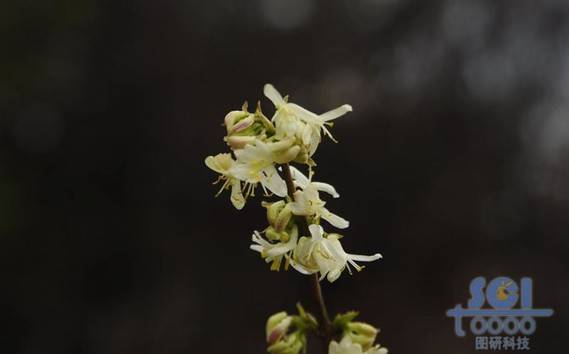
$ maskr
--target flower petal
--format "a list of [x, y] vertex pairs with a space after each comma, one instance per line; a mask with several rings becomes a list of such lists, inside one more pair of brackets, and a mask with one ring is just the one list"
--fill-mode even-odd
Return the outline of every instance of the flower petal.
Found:
[[329, 111], [320, 115], [320, 118], [324, 121], [329, 121], [337, 118], [353, 110], [351, 106], [347, 104], [345, 104], [335, 109]]
[[265, 168], [262, 172], [261, 183], [274, 194], [280, 197], [285, 197], [287, 194], [287, 187], [285, 182], [278, 173], [274, 165], [270, 165]]
[[212, 170], [221, 174], [226, 175], [229, 169], [235, 162], [231, 157], [230, 153], [221, 153], [214, 156], [207, 156], [204, 162], [208, 168], [212, 169]]
[[327, 193], [331, 195], [335, 198], [339, 198], [340, 196], [332, 185], [326, 183], [318, 182], [314, 182], [312, 183], [316, 188], [316, 189]]
[[324, 231], [322, 227], [322, 226], [316, 224], [312, 224], [308, 226], [309, 230], [314, 242], [318, 242], [324, 239], [323, 238]]
[[319, 271], [317, 270], [308, 269], [299, 263], [295, 261], [291, 258], [289, 258], [290, 265], [296, 270], [302, 274], [307, 275], [313, 274], [317, 272]]
[[230, 198], [232, 203], [236, 209], [240, 210], [244, 207], [245, 203], [245, 199], [242, 193], [241, 187], [241, 183], [239, 180], [235, 179], [231, 179], [231, 196]]
[[296, 104], [292, 103], [288, 103], [287, 106], [292, 113], [298, 118], [306, 122], [307, 123], [315, 123], [319, 125], [323, 125], [323, 120], [316, 114]]
[[265, 84], [264, 87], [263, 91], [265, 96], [272, 101], [274, 105], [278, 108], [286, 103], [283, 98], [282, 96], [276, 89], [273, 85], [269, 84]]
[[363, 255], [349, 254], [348, 255], [349, 258], [355, 261], [367, 262], [371, 262], [382, 258], [382, 255], [378, 253], [375, 253], [377, 254], [367, 256]]
[[293, 166], [290, 166], [290, 169], [292, 177], [297, 184], [297, 185], [303, 189], [311, 182], [309, 180], [300, 170]]
[[325, 208], [322, 208], [322, 212], [321, 217], [337, 228], [344, 229], [348, 227], [349, 227], [349, 221], [346, 220], [339, 216], [332, 213]]

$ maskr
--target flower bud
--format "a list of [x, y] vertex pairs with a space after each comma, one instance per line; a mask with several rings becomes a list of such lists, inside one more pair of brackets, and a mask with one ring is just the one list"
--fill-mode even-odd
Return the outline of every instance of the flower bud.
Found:
[[292, 212], [290, 208], [289, 204], [282, 200], [274, 203], [263, 203], [262, 205], [267, 208], [267, 217], [269, 224], [273, 227], [275, 232], [280, 233], [284, 231], [292, 217]]
[[292, 146], [289, 148], [274, 154], [274, 160], [276, 163], [283, 164], [295, 160], [301, 149], [300, 146]]
[[352, 342], [355, 343], [360, 344], [364, 350], [371, 348], [376, 338], [378, 331], [376, 328], [366, 323], [360, 322], [349, 322], [346, 327], [345, 335], [349, 336]]
[[287, 332], [292, 322], [292, 316], [290, 316], [284, 311], [272, 315], [267, 321], [266, 328], [266, 339], [268, 344], [271, 345], [275, 343], [283, 337]]
[[240, 121], [252, 115], [249, 112], [241, 110], [242, 111], [232, 111], [227, 114], [224, 119], [224, 121], [227, 131], [228, 135], [232, 133], [235, 128], [235, 125]]
[[267, 210], [267, 219], [270, 225], [274, 224], [274, 222], [278, 217], [279, 212], [284, 206], [286, 202], [283, 200], [280, 201], [272, 203], [266, 202], [262, 202], [262, 206], [266, 208]]
[[269, 226], [264, 230], [266, 238], [271, 241], [280, 241], [280, 233], [276, 232], [272, 226]]
[[303, 349], [305, 341], [305, 336], [298, 331], [283, 337], [267, 348], [267, 351], [272, 354], [297, 354]]
[[234, 123], [231, 128], [227, 130], [228, 135], [243, 134], [245, 134], [250, 127], [252, 127], [255, 122], [255, 118], [253, 114], [251, 114], [247, 113], [247, 116], [236, 121]]
[[300, 152], [301, 148], [300, 146], [296, 145], [296, 139], [290, 137], [273, 143], [271, 147], [273, 154], [273, 161], [280, 164], [284, 164], [294, 160]]

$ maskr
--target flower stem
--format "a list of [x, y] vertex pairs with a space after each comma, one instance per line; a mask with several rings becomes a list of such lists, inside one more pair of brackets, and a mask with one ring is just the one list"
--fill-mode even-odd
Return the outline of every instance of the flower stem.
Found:
[[320, 284], [319, 278], [317, 274], [312, 274], [312, 280], [314, 292], [314, 296], [319, 304], [322, 316], [324, 322], [323, 334], [326, 340], [327, 340], [326, 345], [330, 341], [332, 333], [332, 324], [328, 312], [327, 307], [325, 302]]
[[283, 169], [283, 172], [285, 176], [285, 180], [287, 187], [287, 192], [290, 198], [294, 201], [294, 195], [295, 189], [291, 173], [289, 164], [287, 163], [286, 163], [282, 165]]
[[[321, 323], [321, 327], [318, 332], [323, 341], [324, 346], [323, 351], [327, 352], [328, 345], [332, 338], [332, 325], [322, 291], [320, 284], [319, 278], [317, 273], [311, 275], [311, 277], [314, 297], [319, 305], [322, 319]], [[289, 165], [288, 163], [282, 165], [284, 177], [287, 187], [287, 191], [290, 198], [294, 201], [294, 195], [295, 189]]]

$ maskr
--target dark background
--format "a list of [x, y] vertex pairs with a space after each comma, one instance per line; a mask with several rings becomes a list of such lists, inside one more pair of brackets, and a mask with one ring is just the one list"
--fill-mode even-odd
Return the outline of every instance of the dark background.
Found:
[[361, 319], [382, 328], [378, 341], [395, 353], [475, 353], [473, 337], [457, 338], [445, 310], [467, 301], [469, 280], [477, 276], [531, 276], [534, 280], [534, 306], [554, 308], [554, 318], [537, 320], [537, 331], [531, 340], [532, 352], [543, 354], [564, 352], [569, 318], [569, 167], [569, 4], [565, 1], [435, 1], [355, 0], [333, 1], [296, 0], [34, 1], [5, 1], [0, 12], [0, 257], [0, 352], [32, 354], [105, 353], [264, 353], [264, 326], [267, 316], [282, 309], [292, 312], [298, 299], [310, 307], [309, 279], [295, 272], [272, 273], [257, 254], [248, 249], [251, 231], [265, 227], [264, 213], [257, 198], [239, 212], [230, 205], [227, 194], [215, 199], [214, 173], [203, 166], [205, 156], [225, 151], [221, 124], [225, 113], [262, 97], [262, 85], [269, 82], [301, 104], [319, 113], [348, 102], [354, 106], [354, 112], [338, 120], [333, 132], [340, 144], [326, 140], [317, 151], [317, 179], [335, 184], [343, 198], [329, 202], [330, 208], [352, 222], [343, 239], [346, 249], [355, 253], [381, 252], [385, 257], [354, 276], [344, 274], [335, 284], [322, 283], [332, 312], [361, 309]]

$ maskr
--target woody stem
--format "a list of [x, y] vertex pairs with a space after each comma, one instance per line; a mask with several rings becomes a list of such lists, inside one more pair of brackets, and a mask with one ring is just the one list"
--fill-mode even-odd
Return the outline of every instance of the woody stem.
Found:
[[[316, 273], [311, 276], [314, 297], [319, 305], [322, 319], [320, 334], [323, 340], [324, 345], [323, 349], [326, 353], [328, 344], [332, 338], [332, 325], [324, 298], [319, 279], [318, 274]], [[287, 163], [282, 165], [286, 184], [289, 197], [294, 201], [294, 196], [295, 188], [291, 173], [289, 164]]]

